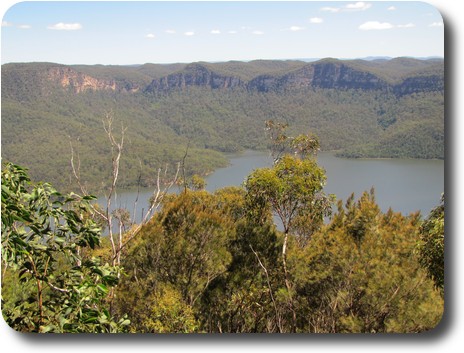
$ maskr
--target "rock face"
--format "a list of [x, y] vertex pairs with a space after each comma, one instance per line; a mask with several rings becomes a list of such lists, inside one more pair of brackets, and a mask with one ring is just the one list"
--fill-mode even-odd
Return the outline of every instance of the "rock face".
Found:
[[279, 77], [275, 77], [267, 75], [259, 76], [249, 82], [248, 88], [263, 92], [274, 90], [306, 88], [345, 89], [357, 89], [372, 90], [385, 89], [389, 86], [385, 81], [370, 73], [363, 71], [359, 71], [347, 65], [329, 62], [330, 63], [321, 63], [311, 64], [295, 71]]
[[314, 65], [314, 71], [312, 83], [314, 87], [324, 88], [347, 89], [379, 90], [387, 88], [387, 83], [371, 73], [364, 71], [360, 71], [346, 65], [337, 63], [323, 63]]
[[266, 92], [309, 88], [332, 89], [342, 89], [379, 90], [387, 92], [392, 92], [398, 96], [419, 92], [440, 91], [444, 89], [444, 79], [442, 75], [431, 75], [407, 77], [398, 83], [392, 84], [377, 75], [366, 70], [362, 70], [340, 61], [323, 60], [319, 62], [312, 63], [294, 71], [279, 75], [262, 74], [246, 82], [237, 77], [218, 74], [211, 69], [201, 64], [191, 64], [181, 71], [155, 80], [146, 88], [145, 92], [152, 93], [159, 91], [166, 91], [191, 87], [203, 87], [213, 89], [226, 89], [240, 87], [251, 91]]
[[182, 89], [191, 86], [207, 87], [213, 89], [243, 87], [244, 83], [237, 77], [221, 75], [212, 71], [203, 65], [199, 64], [190, 64], [185, 69], [180, 72], [169, 75], [153, 81], [146, 89], [147, 92], [154, 92], [159, 90], [164, 91], [181, 88]]
[[419, 76], [407, 78], [399, 84], [394, 86], [394, 92], [397, 96], [401, 96], [416, 93], [425, 92], [440, 91], [444, 91], [444, 79], [438, 75], [429, 75], [425, 76]]
[[99, 90], [109, 90], [116, 91], [116, 84], [114, 81], [110, 81], [100, 80], [87, 75], [76, 71], [68, 67], [62, 66], [64, 67], [55, 67], [48, 69], [47, 74], [48, 79], [52, 81], [57, 82], [64, 88], [69, 88], [78, 93], [88, 90], [98, 91]]

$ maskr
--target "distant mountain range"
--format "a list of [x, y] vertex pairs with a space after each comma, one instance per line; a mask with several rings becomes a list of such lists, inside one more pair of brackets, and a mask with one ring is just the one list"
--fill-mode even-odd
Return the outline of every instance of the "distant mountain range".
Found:
[[[95, 91], [102, 90], [133, 92], [148, 92], [163, 91], [191, 86], [208, 87], [212, 89], [241, 87], [250, 90], [264, 91], [284, 89], [316, 87], [320, 88], [382, 90], [394, 91], [398, 94], [417, 92], [442, 90], [444, 86], [443, 60], [435, 59], [422, 60], [409, 58], [400, 58], [390, 59], [378, 57], [369, 57], [370, 60], [352, 60], [322, 59], [310, 63], [295, 60], [279, 61], [258, 60], [249, 62], [234, 61], [218, 63], [201, 62], [188, 64], [146, 64], [139, 66], [108, 66], [96, 65], [92, 66], [76, 65], [71, 66], [49, 63], [5, 64], [2, 68], [4, 86], [9, 88], [1, 92], [7, 96], [16, 92], [14, 86], [36, 78], [39, 89], [58, 83], [63, 88], [69, 88], [77, 93], [90, 89]], [[20, 73], [30, 76], [21, 79]]]
[[109, 172], [104, 156], [108, 151], [108, 144], [102, 131], [101, 119], [109, 110], [127, 127], [130, 140], [127, 147], [126, 167], [132, 171], [121, 179], [125, 186], [132, 186], [140, 168], [146, 184], [150, 184], [150, 176], [160, 164], [173, 162], [180, 159], [187, 145], [192, 146], [188, 173], [204, 173], [225, 163], [219, 152], [229, 152], [249, 148], [265, 148], [264, 121], [270, 119], [289, 122], [294, 132], [310, 130], [318, 134], [323, 148], [350, 157], [444, 158], [444, 60], [439, 58], [426, 59], [370, 57], [365, 60], [341, 60], [329, 58], [318, 60], [258, 60], [247, 62], [234, 61], [215, 63], [200, 62], [185, 64], [149, 64], [128, 66], [66, 65], [51, 63], [14, 63], [2, 65], [2, 159], [30, 166], [32, 175], [39, 179], [52, 180], [61, 185], [69, 185], [68, 169], [70, 140], [79, 138], [83, 159], [87, 166], [89, 183], [94, 185]]
[[[337, 58], [340, 60], [354, 60], [373, 61], [387, 61], [393, 59], [394, 59], [394, 57], [388, 56], [366, 56], [368, 57], [350, 58]], [[417, 57], [411, 56], [406, 56], [403, 58], [409, 58], [419, 60], [442, 60], [445, 58], [438, 56]], [[295, 60], [307, 62], [312, 62], [321, 60], [324, 58], [296, 58], [298, 59], [293, 59], [291, 60]]]

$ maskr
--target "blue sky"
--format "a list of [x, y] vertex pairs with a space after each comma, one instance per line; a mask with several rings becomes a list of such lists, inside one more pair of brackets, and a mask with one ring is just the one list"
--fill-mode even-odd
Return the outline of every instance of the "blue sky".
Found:
[[175, 2], [90, 2], [15, 2], [7, 0], [11, 4], [4, 11], [1, 30], [1, 63], [43, 61], [67, 64], [109, 64], [122, 65], [129, 64], [268, 59], [319, 58], [325, 57], [352, 58], [371, 56], [444, 56], [444, 31], [443, 20], [438, 10], [431, 5], [421, 2], [346, 1], [252, 2]]

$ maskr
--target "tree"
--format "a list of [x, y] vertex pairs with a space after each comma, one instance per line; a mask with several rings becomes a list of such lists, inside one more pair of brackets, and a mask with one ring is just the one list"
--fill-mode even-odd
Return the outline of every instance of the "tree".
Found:
[[[122, 312], [129, 310], [137, 317], [134, 321], [134, 326], [137, 332], [152, 332], [157, 329], [164, 330], [173, 324], [162, 320], [170, 320], [178, 308], [179, 312], [186, 315], [184, 319], [178, 318], [177, 323], [192, 323], [187, 325], [191, 329], [196, 328], [191, 319], [191, 309], [196, 310], [200, 306], [201, 298], [215, 279], [227, 272], [231, 259], [229, 247], [235, 236], [235, 229], [223, 203], [217, 202], [214, 196], [205, 191], [193, 191], [188, 189], [177, 195], [168, 195], [164, 200], [160, 211], [147, 224], [142, 227], [138, 237], [129, 246], [127, 256], [122, 262], [127, 274], [116, 292], [115, 308]], [[168, 313], [163, 307], [170, 293], [176, 297], [170, 303], [176, 307]], [[185, 326], [175, 324], [176, 329], [184, 330]], [[156, 320], [150, 317], [153, 313], [161, 316]], [[140, 297], [146, 298], [140, 303]]]
[[[325, 172], [312, 157], [315, 153], [318, 146], [317, 140], [313, 141], [311, 136], [302, 136], [290, 139], [290, 147], [294, 148], [295, 156], [284, 154], [288, 138], [282, 132], [287, 126], [278, 124], [273, 143], [275, 147], [274, 166], [270, 168], [257, 169], [248, 177], [245, 183], [248, 203], [258, 217], [262, 217], [270, 210], [279, 220], [283, 229], [284, 237], [282, 248], [282, 261], [284, 273], [285, 283], [292, 313], [293, 326], [292, 330], [296, 330], [296, 314], [293, 301], [292, 287], [287, 267], [287, 255], [288, 239], [291, 232], [308, 236], [322, 224], [324, 217], [331, 214], [331, 199], [324, 194], [323, 189], [326, 179]], [[303, 230], [312, 229], [309, 233]]]
[[294, 137], [288, 136], [285, 132], [288, 127], [287, 123], [274, 122], [273, 120], [267, 120], [265, 123], [265, 129], [271, 142], [269, 147], [275, 164], [282, 156], [289, 154], [293, 154], [303, 159], [312, 156], [316, 156], [321, 147], [317, 136], [311, 133], [309, 134], [301, 134]]
[[355, 201], [353, 196], [348, 199], [344, 208], [340, 201], [338, 211], [330, 223], [314, 234], [309, 243], [303, 248], [294, 246], [289, 249], [289, 268], [293, 276], [300, 317], [299, 326], [303, 332], [331, 333], [354, 332], [374, 333], [385, 332], [405, 333], [426, 331], [434, 328], [440, 320], [443, 312], [443, 300], [420, 265], [415, 252], [416, 244], [419, 237], [418, 230], [420, 222], [418, 214], [404, 216], [391, 210], [383, 214], [375, 202], [374, 194], [372, 190], [363, 194], [359, 200]]
[[231, 262], [226, 272], [213, 281], [203, 296], [200, 311], [202, 315], [202, 327], [208, 332], [283, 332], [285, 312], [279, 307], [275, 297], [277, 289], [283, 287], [282, 266], [279, 257], [282, 244], [270, 214], [263, 219], [257, 219], [248, 211], [245, 199], [245, 190], [237, 187], [229, 187], [214, 192], [214, 203], [225, 213], [224, 217], [230, 217], [234, 224], [235, 232], [235, 237], [229, 244], [228, 248], [232, 258]]
[[[122, 252], [127, 245], [139, 232], [143, 224], [146, 224], [153, 215], [154, 211], [159, 208], [164, 198], [172, 186], [176, 183], [180, 167], [179, 162], [175, 174], [172, 178], [168, 178], [168, 169], [166, 165], [163, 173], [162, 168], [158, 168], [156, 180], [156, 186], [150, 199], [150, 205], [141, 223], [136, 225], [123, 234], [123, 229], [131, 223], [135, 224], [135, 220], [131, 220], [129, 212], [123, 209], [119, 209], [112, 211], [112, 205], [113, 197], [117, 192], [117, 185], [120, 172], [120, 164], [124, 149], [125, 134], [128, 129], [121, 124], [121, 131], [118, 139], [115, 135], [113, 125], [114, 121], [114, 117], [112, 113], [106, 113], [106, 117], [103, 120], [103, 127], [110, 144], [111, 166], [111, 175], [106, 192], [106, 204], [103, 209], [96, 205], [91, 206], [96, 217], [105, 223], [109, 234], [108, 237], [111, 244], [112, 256], [112, 265], [116, 267], [120, 266]], [[71, 159], [70, 161], [73, 175], [83, 195], [87, 195], [88, 191], [81, 177], [80, 162], [79, 154], [75, 153], [74, 147], [71, 142]], [[117, 218], [119, 232], [114, 235], [113, 222], [114, 218]], [[138, 187], [140, 187], [140, 180], [141, 176], [139, 174], [138, 181]], [[137, 200], [138, 196], [134, 205], [134, 219]]]
[[433, 279], [436, 287], [442, 290], [444, 289], [444, 232], [445, 228], [444, 219], [445, 215], [444, 214], [445, 209], [444, 202], [444, 193], [441, 199], [441, 204], [433, 209], [427, 218], [420, 227], [420, 240], [418, 246], [421, 265], [427, 270], [429, 277]]
[[[107, 264], [102, 265], [98, 258], [81, 256], [81, 252], [88, 248], [93, 249], [100, 244], [100, 229], [90, 216], [91, 208], [89, 202], [95, 197], [87, 196], [81, 197], [75, 194], [61, 195], [49, 183], [32, 185], [25, 169], [7, 162], [2, 171], [2, 217], [2, 290], [8, 286], [17, 285], [24, 289], [26, 300], [15, 301], [14, 298], [6, 298], [3, 308], [4, 317], [8, 324], [16, 330], [26, 332], [121, 332], [130, 322], [124, 318], [117, 322], [112, 318], [106, 306], [106, 298], [110, 288], [119, 283], [116, 274], [118, 269]], [[3, 282], [8, 277], [8, 283]]]

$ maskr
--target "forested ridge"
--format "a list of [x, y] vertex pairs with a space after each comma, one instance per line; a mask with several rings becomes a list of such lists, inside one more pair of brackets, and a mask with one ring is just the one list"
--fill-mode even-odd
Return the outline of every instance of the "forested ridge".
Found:
[[[184, 179], [179, 168], [176, 177], [165, 180], [167, 187], [155, 189], [150, 202], [156, 212], [139, 223], [133, 223], [129, 210], [119, 209], [112, 212], [103, 205], [96, 205], [92, 196], [80, 193], [60, 194], [50, 184], [31, 182], [26, 169], [7, 162], [2, 169], [2, 313], [7, 323], [17, 331], [38, 332], [251, 333], [413, 333], [431, 330], [439, 324], [444, 311], [444, 195], [439, 205], [423, 220], [419, 214], [402, 215], [391, 210], [383, 213], [375, 202], [375, 190], [366, 191], [359, 199], [335, 200], [335, 195], [327, 195], [324, 190], [326, 177], [316, 158], [321, 144], [314, 134], [290, 136], [285, 123], [267, 121], [265, 126], [274, 162], [271, 167], [255, 169], [240, 187], [229, 187], [210, 193], [204, 190], [205, 182], [199, 177]], [[112, 147], [113, 171], [107, 198], [115, 191], [124, 136], [115, 136], [111, 119], [104, 125]], [[167, 191], [177, 182], [182, 188], [176, 195]], [[109, 235], [101, 237], [104, 227], [109, 230]], [[86, 190], [76, 174], [82, 192]]]
[[99, 193], [111, 170], [111, 162], [103, 158], [109, 150], [102, 122], [105, 115], [112, 114], [127, 130], [124, 156], [121, 162], [124, 167], [119, 182], [121, 187], [150, 186], [158, 168], [180, 161], [187, 152], [185, 171], [187, 175], [205, 174], [228, 163], [222, 152], [235, 152], [247, 149], [265, 149], [268, 145], [263, 133], [264, 121], [271, 119], [288, 123], [291, 135], [310, 130], [319, 136], [322, 150], [336, 151], [338, 155], [347, 157], [444, 158], [444, 63], [441, 59], [425, 60], [399, 58], [388, 60], [338, 60], [329, 58], [310, 63], [295, 60], [176, 64], [147, 64], [138, 66], [64, 65], [49, 63], [2, 64], [2, 159], [27, 166], [33, 179], [53, 182], [60, 189], [71, 190], [75, 188], [69, 165], [72, 148], [78, 154], [86, 182], [94, 193]]

